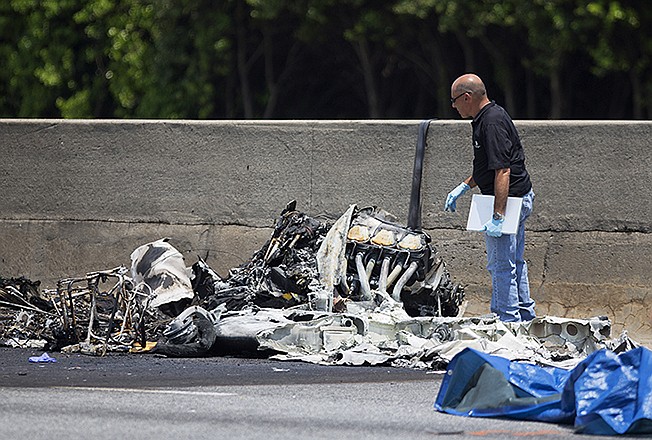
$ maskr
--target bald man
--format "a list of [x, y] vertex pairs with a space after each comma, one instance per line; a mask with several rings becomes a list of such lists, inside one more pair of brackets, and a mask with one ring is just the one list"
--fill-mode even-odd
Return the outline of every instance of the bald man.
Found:
[[[534, 302], [530, 297], [527, 264], [524, 259], [525, 223], [532, 210], [534, 195], [529, 175], [526, 169], [524, 152], [519, 136], [511, 118], [503, 108], [488, 98], [484, 83], [476, 74], [465, 74], [456, 79], [451, 86], [451, 104], [463, 118], [472, 118], [473, 173], [448, 194], [445, 204], [445, 211], [455, 211], [457, 199], [470, 189], [477, 186], [482, 194], [495, 196], [492, 219], [484, 225], [487, 259], [487, 268], [492, 278], [492, 296], [490, 308], [503, 321], [514, 322], [529, 321], [535, 318]], [[507, 197], [522, 197], [523, 202], [519, 225], [516, 235], [507, 235], [502, 233]]]

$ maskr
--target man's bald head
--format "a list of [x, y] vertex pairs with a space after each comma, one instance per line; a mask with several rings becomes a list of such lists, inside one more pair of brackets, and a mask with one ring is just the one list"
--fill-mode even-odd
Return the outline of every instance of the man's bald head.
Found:
[[485, 86], [479, 76], [470, 73], [461, 76], [456, 79], [451, 86], [451, 104], [463, 118], [474, 118], [484, 106], [490, 103], [488, 99]]
[[474, 74], [465, 74], [456, 79], [453, 84], [452, 87], [453, 92], [456, 94], [463, 92], [470, 92], [479, 96], [486, 95], [486, 89], [484, 84], [480, 77]]

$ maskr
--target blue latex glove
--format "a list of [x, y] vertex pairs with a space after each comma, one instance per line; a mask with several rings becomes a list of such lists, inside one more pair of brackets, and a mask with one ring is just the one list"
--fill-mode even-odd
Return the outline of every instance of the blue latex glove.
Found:
[[57, 362], [55, 358], [49, 356], [47, 352], [46, 352], [39, 356], [33, 356], [28, 358], [29, 363], [52, 363]]
[[446, 199], [444, 210], [454, 212], [456, 211], [456, 200], [470, 189], [470, 186], [464, 182], [459, 185], [449, 193]]
[[492, 218], [491, 220], [486, 223], [483, 227], [483, 231], [485, 231], [488, 236], [495, 237], [500, 237], [502, 234], [502, 228], [504, 221], [504, 219], [497, 220]]

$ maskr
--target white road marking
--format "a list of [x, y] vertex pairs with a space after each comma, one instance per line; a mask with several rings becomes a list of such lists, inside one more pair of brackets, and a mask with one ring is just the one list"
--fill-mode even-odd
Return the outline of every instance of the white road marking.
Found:
[[99, 391], [104, 391], [128, 393], [140, 393], [163, 394], [185, 395], [198, 396], [220, 397], [227, 396], [236, 396], [236, 393], [199, 391], [151, 389], [116, 388], [106, 387], [70, 387], [63, 386], [59, 387], [51, 387], [53, 388], [63, 390]]

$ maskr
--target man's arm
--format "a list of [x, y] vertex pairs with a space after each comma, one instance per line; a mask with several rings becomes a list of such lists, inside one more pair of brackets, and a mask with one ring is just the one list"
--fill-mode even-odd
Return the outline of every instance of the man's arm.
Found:
[[476, 184], [473, 178], [473, 176], [469, 176], [468, 178], [464, 180], [464, 184], [465, 182], [471, 188], [477, 187], [476, 186]]
[[510, 168], [504, 168], [495, 170], [494, 192], [495, 196], [494, 205], [494, 212], [505, 216], [506, 205], [509, 192], [510, 174]]
[[444, 210], [454, 212], [456, 211], [456, 201], [459, 197], [467, 192], [471, 188], [475, 187], [476, 185], [471, 175], [449, 193], [447, 196], [444, 207]]
[[[499, 238], [502, 234], [502, 226], [503, 224], [509, 190], [510, 169], [507, 168], [495, 170], [494, 193], [495, 197], [494, 202], [494, 216], [484, 225], [483, 229], [488, 236]], [[496, 214], [500, 215], [497, 218]]]

